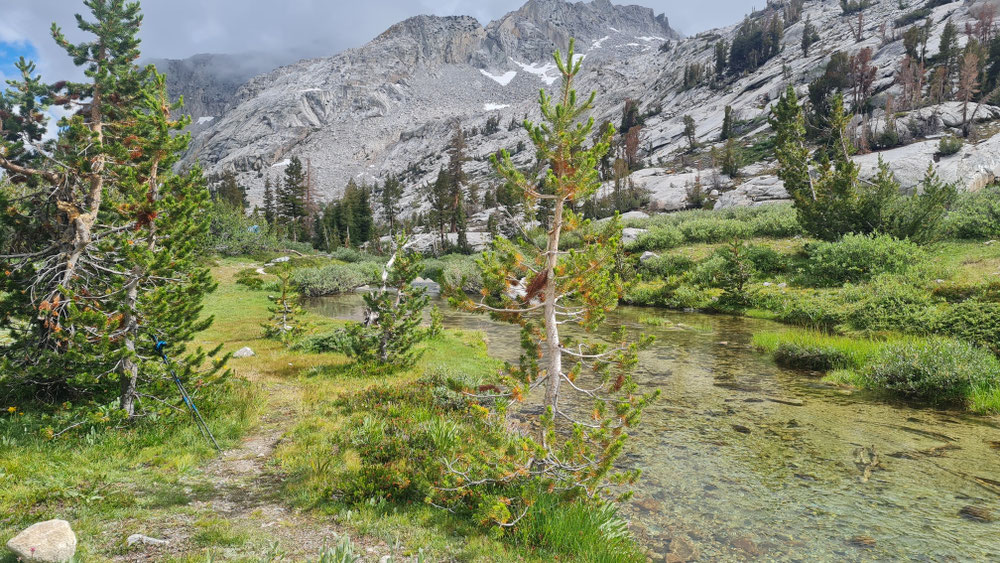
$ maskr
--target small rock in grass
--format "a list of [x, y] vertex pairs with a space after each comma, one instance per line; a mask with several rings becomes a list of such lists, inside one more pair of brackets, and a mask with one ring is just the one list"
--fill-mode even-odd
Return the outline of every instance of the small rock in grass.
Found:
[[642, 254], [640, 258], [640, 262], [644, 263], [650, 260], [659, 258], [659, 255], [653, 252], [647, 251]]
[[985, 507], [970, 505], [962, 508], [959, 512], [959, 514], [967, 519], [980, 522], [993, 522], [997, 521], [997, 515], [991, 510]]
[[244, 347], [233, 354], [233, 358], [247, 358], [255, 356], [255, 352], [249, 347]]
[[275, 258], [272, 262], [272, 263], [276, 264], [289, 262], [292, 258], [288, 256], [284, 256], [283, 257]]
[[155, 538], [140, 534], [133, 534], [127, 538], [126, 542], [129, 547], [139, 544], [154, 546], [164, 546], [169, 544], [169, 541]]
[[751, 434], [752, 430], [748, 427], [742, 425], [738, 425], [734, 424], [735, 425], [732, 425], [733, 430], [740, 433], [747, 434]]
[[75, 555], [77, 544], [77, 538], [70, 525], [67, 521], [58, 519], [34, 524], [7, 542], [7, 547], [14, 553], [18, 560], [30, 563], [63, 563], [72, 559]]

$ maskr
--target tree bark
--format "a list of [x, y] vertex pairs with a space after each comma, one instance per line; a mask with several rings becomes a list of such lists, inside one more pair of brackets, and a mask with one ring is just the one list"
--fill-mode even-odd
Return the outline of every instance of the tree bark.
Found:
[[557, 283], [555, 271], [558, 262], [560, 238], [563, 219], [564, 199], [558, 198], [553, 213], [553, 225], [548, 237], [546, 267], [547, 280], [544, 292], [544, 319], [546, 334], [547, 354], [547, 375], [545, 399], [545, 405], [555, 409], [557, 401], [562, 370], [562, 360], [560, 340], [556, 314], [556, 299]]

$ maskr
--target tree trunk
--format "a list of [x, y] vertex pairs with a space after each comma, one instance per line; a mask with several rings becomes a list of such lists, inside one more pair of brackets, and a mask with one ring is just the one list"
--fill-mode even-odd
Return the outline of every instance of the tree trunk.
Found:
[[544, 292], [544, 318], [548, 358], [547, 362], [548, 366], [545, 399], [545, 405], [551, 407], [555, 410], [557, 401], [562, 369], [562, 359], [559, 333], [556, 315], [556, 296], [557, 283], [555, 271], [557, 264], [564, 205], [564, 199], [559, 198], [553, 211], [553, 223], [548, 239], [547, 249], [546, 272], [547, 280]]
[[131, 279], [126, 287], [127, 296], [126, 307], [123, 322], [125, 327], [124, 344], [127, 356], [122, 360], [119, 368], [120, 388], [120, 409], [125, 411], [129, 419], [135, 418], [135, 408], [138, 397], [137, 386], [139, 367], [135, 360], [136, 346], [136, 339], [138, 332], [138, 321], [136, 313], [140, 272], [133, 270]]

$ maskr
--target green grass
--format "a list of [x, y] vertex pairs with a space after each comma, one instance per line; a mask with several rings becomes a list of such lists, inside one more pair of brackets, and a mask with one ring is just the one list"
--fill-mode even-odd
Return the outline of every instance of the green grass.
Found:
[[830, 335], [810, 330], [791, 329], [782, 331], [754, 334], [754, 344], [759, 350], [768, 354], [780, 365], [796, 369], [826, 372], [825, 381], [874, 391], [890, 396], [911, 399], [921, 403], [943, 406], [959, 405], [971, 412], [979, 414], [1000, 414], [1000, 361], [988, 351], [957, 340], [945, 338], [891, 335], [883, 339], [858, 338]]

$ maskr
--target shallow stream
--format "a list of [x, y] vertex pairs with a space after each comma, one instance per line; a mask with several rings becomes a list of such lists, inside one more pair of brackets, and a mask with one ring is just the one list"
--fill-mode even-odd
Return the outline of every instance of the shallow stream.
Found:
[[[634, 498], [622, 508], [637, 536], [654, 552], [671, 560], [743, 560], [814, 561], [841, 560], [1000, 561], [1000, 521], [984, 522], [973, 515], [1000, 517], [1000, 420], [888, 403], [821, 382], [817, 376], [780, 368], [751, 349], [752, 334], [779, 326], [764, 321], [647, 309], [621, 308], [613, 320], [657, 337], [656, 344], [642, 355], [637, 380], [641, 389], [660, 387], [663, 397], [644, 413], [643, 424], [634, 432], [624, 464], [644, 470]], [[514, 361], [520, 352], [517, 328], [442, 306], [446, 327], [484, 332], [492, 355]], [[310, 308], [330, 317], [360, 319], [362, 300], [355, 295], [315, 300]]]

